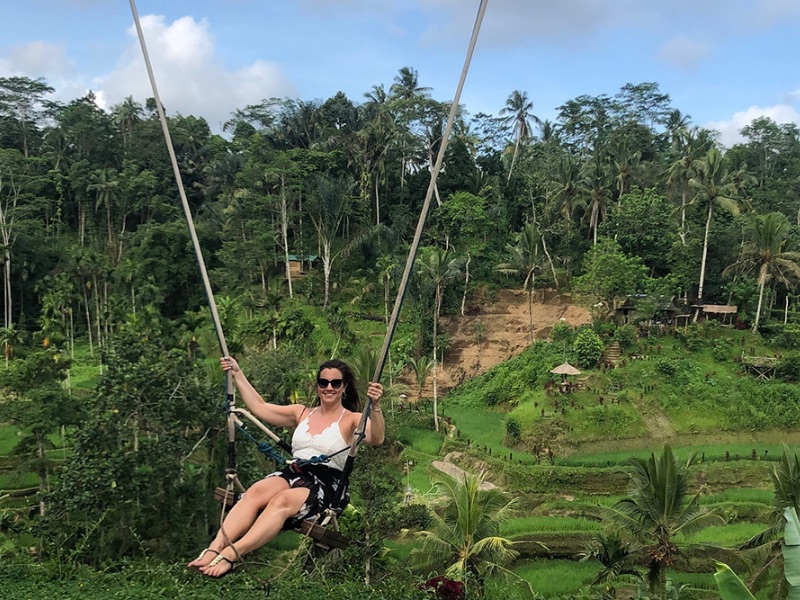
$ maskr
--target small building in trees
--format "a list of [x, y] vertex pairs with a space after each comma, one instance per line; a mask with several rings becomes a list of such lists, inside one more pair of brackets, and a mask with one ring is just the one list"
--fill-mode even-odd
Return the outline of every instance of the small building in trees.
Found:
[[705, 320], [713, 320], [727, 326], [732, 326], [735, 324], [738, 307], [734, 305], [707, 305], [693, 305], [692, 309], [699, 312], [699, 314], [703, 316]]
[[289, 254], [288, 256], [289, 268], [292, 279], [298, 279], [304, 277], [311, 269], [314, 263], [318, 260], [318, 256], [314, 255], [297, 255]]

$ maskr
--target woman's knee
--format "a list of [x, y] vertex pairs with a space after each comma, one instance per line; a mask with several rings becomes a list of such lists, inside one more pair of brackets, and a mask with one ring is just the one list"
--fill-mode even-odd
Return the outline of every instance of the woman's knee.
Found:
[[282, 479], [278, 477], [272, 477], [258, 481], [250, 486], [240, 500], [244, 502], [252, 503], [262, 508], [268, 504], [275, 496], [288, 489], [288, 484]]
[[309, 490], [304, 488], [297, 488], [284, 491], [277, 494], [268, 502], [267, 510], [283, 514], [288, 518], [299, 512], [309, 495]]

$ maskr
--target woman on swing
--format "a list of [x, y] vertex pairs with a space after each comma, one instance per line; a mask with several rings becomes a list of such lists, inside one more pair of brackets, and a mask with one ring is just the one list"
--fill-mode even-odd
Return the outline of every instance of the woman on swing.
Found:
[[[291, 464], [252, 485], [230, 511], [213, 541], [188, 567], [197, 568], [207, 576], [220, 577], [235, 568], [242, 556], [268, 543], [285, 527], [292, 528], [304, 520], [321, 515], [332, 503], [338, 490], [339, 476], [344, 467], [348, 453], [342, 451], [325, 464], [308, 464], [298, 468]], [[245, 376], [233, 358], [223, 356], [221, 363], [223, 369], [231, 372], [237, 388], [248, 410], [256, 417], [276, 427], [296, 427], [292, 439], [293, 459], [307, 460], [320, 455], [331, 455], [349, 446], [361, 418], [359, 397], [353, 372], [347, 364], [337, 359], [327, 361], [319, 367], [316, 380], [318, 405], [310, 410], [302, 405], [278, 405], [265, 402]], [[367, 421], [364, 442], [371, 445], [379, 445], [383, 442], [385, 425], [380, 404], [383, 389], [379, 383], [370, 382], [367, 393], [372, 400], [371, 418]]]

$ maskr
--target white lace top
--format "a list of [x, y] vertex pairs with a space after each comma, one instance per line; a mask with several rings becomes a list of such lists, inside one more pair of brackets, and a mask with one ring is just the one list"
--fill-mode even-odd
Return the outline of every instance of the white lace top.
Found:
[[[309, 418], [316, 409], [310, 411], [308, 416], [297, 425], [292, 437], [292, 454], [295, 459], [307, 460], [324, 454], [329, 456], [350, 446], [342, 437], [339, 424], [347, 409], [343, 409], [339, 419], [318, 434], [313, 435], [309, 433]], [[337, 470], [343, 470], [349, 452], [342, 452], [332, 458], [326, 465]]]

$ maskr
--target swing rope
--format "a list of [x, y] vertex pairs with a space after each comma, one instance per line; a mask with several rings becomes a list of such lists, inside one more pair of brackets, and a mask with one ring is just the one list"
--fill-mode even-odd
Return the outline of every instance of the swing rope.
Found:
[[[481, 0], [458, 85], [451, 106], [439, 151], [431, 172], [431, 177], [401, 280], [393, 309], [371, 381], [378, 382], [381, 378], [413, 268], [431, 201], [436, 189], [436, 184], [457, 112], [461, 95], [475, 47], [488, 0]], [[174, 148], [160, 97], [136, 6], [135, 0], [129, 0], [131, 10], [160, 121], [193, 247], [222, 356], [230, 356], [195, 227]], [[323, 464], [335, 456], [347, 450], [348, 454], [334, 502], [333, 513], [341, 506], [359, 446], [366, 436], [366, 426], [372, 407], [372, 399], [367, 397], [364, 409], [350, 445], [331, 455], [321, 455], [294, 464]], [[226, 407], [228, 438], [227, 496], [236, 485], [243, 489], [236, 473], [235, 435], [237, 429], [254, 439], [241, 425], [237, 415], [243, 415], [257, 423], [256, 419], [246, 411], [235, 407], [231, 371], [226, 371]], [[260, 423], [258, 427], [283, 448], [287, 450], [287, 444]], [[275, 450], [267, 444], [263, 447], [271, 453]], [[231, 543], [241, 563], [241, 557]], [[226, 503], [224, 501], [222, 519], [224, 515]]]
[[[396, 327], [418, 250], [424, 226], [439, 175], [459, 104], [460, 98], [472, 58], [488, 0], [481, 0], [458, 85], [451, 106], [439, 151], [431, 172], [431, 177], [399, 287], [397, 295], [384, 340], [371, 381], [376, 383], [380, 380], [388, 355], [389, 349]], [[347, 482], [352, 471], [360, 440], [354, 435], [341, 477], [342, 482]], [[371, 411], [372, 401], [368, 396], [357, 431], [359, 437], [365, 435], [367, 420]], [[340, 485], [335, 502], [337, 508], [341, 506], [346, 486]]]

